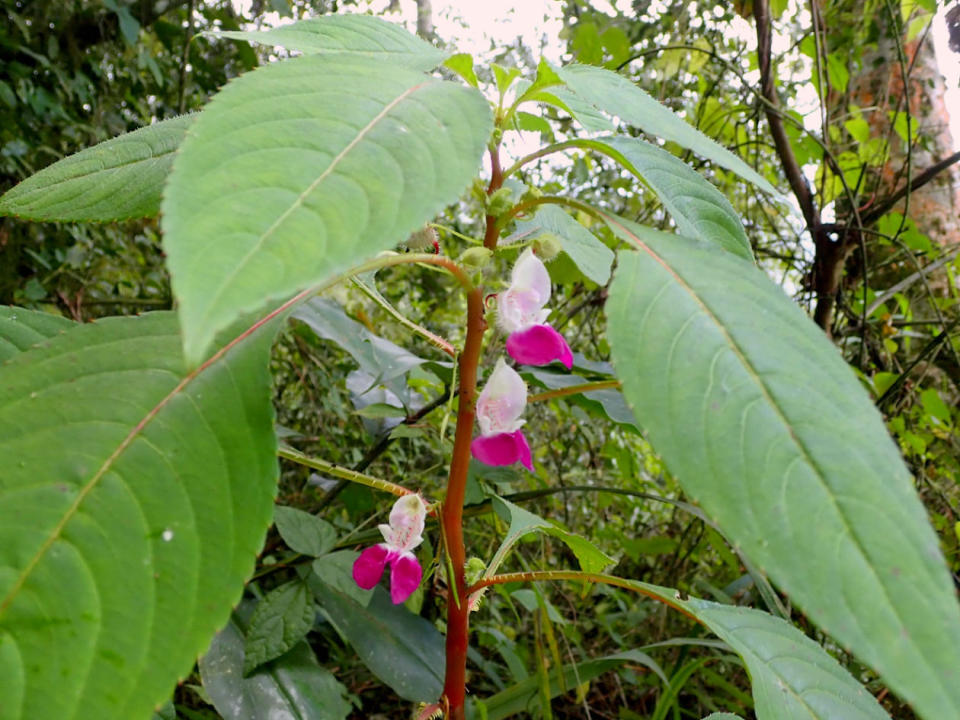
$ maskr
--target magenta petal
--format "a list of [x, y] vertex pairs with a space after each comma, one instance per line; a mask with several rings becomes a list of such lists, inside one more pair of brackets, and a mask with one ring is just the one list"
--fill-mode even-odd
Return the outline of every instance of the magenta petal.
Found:
[[352, 571], [353, 578], [359, 587], [368, 590], [376, 586], [382, 575], [386, 564], [389, 551], [382, 543], [364, 550], [354, 563]]
[[475, 438], [471, 444], [471, 454], [479, 461], [490, 466], [507, 466], [520, 462], [531, 471], [533, 470], [530, 448], [522, 431], [518, 430], [510, 433], [503, 433]]
[[566, 341], [561, 334], [548, 325], [534, 325], [527, 329], [513, 333], [507, 339], [506, 348], [511, 357], [520, 364], [540, 366], [559, 360], [569, 370], [572, 366], [572, 353]]
[[528, 442], [522, 431], [518, 430], [512, 433], [519, 455], [519, 460], [523, 466], [527, 468], [530, 472], [534, 471], [531, 452]]
[[397, 556], [391, 563], [391, 599], [394, 604], [402, 603], [419, 587], [422, 577], [422, 570], [420, 564], [411, 552]]

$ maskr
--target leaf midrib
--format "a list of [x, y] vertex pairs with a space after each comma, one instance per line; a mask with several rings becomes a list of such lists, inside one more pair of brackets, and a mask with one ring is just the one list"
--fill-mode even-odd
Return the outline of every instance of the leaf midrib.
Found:
[[432, 84], [433, 80], [425, 80], [405, 90], [390, 102], [360, 130], [357, 134], [333, 159], [328, 166], [260, 236], [255, 243], [221, 282], [213, 296], [206, 304], [206, 309], [197, 325], [202, 325], [209, 322], [209, 317], [225, 291], [229, 288], [240, 271], [245, 268], [252, 257], [257, 253], [272, 234], [320, 185], [361, 141], [370, 132], [400, 103], [422, 88]]

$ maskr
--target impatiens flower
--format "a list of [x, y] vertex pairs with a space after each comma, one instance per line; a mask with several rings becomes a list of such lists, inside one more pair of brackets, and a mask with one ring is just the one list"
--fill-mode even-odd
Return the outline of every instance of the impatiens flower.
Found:
[[357, 585], [364, 589], [371, 589], [377, 585], [387, 565], [391, 567], [391, 598], [394, 604], [401, 604], [419, 587], [422, 577], [422, 569], [415, 555], [411, 551], [424, 541], [422, 535], [425, 526], [426, 506], [418, 493], [400, 497], [395, 503], [389, 517], [389, 524], [378, 525], [385, 542], [364, 550], [354, 564], [352, 574]]
[[559, 359], [569, 370], [572, 366], [572, 353], [563, 336], [544, 322], [549, 313], [545, 308], [552, 291], [548, 272], [542, 261], [529, 248], [522, 253], [513, 267], [510, 287], [498, 296], [498, 321], [501, 328], [509, 334], [506, 349], [513, 359], [522, 364], [533, 365], [545, 365]]
[[526, 439], [520, 428], [524, 422], [520, 418], [526, 406], [527, 387], [521, 377], [500, 358], [477, 400], [476, 413], [481, 435], [471, 442], [471, 453], [480, 462], [493, 466], [507, 466], [519, 461], [529, 470], [533, 471], [531, 452]]

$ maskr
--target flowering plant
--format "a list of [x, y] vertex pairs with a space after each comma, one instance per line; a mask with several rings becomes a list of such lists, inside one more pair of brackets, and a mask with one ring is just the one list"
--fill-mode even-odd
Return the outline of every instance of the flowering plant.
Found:
[[[659, 697], [652, 716], [701, 716], [677, 705], [681, 685], [704, 664], [738, 653], [737, 674], [757, 689], [752, 701], [737, 689], [735, 708], [764, 720], [883, 719], [881, 680], [926, 719], [960, 718], [960, 608], [937, 539], [881, 417], [835, 348], [756, 263], [747, 233], [721, 191], [672, 152], [676, 146], [704, 156], [724, 183], [747, 181], [776, 198], [768, 179], [617, 73], [599, 66], [540, 63], [527, 79], [496, 65], [477, 74], [469, 55], [450, 55], [370, 15], [322, 17], [266, 32], [227, 32], [227, 37], [304, 51], [231, 80], [201, 112], [170, 118], [55, 163], [0, 197], [2, 214], [58, 222], [102, 222], [158, 216], [175, 310], [80, 324], [50, 311], [55, 305], [0, 309], [0, 502], [0, 716], [5, 720], [143, 720], [173, 695], [209, 700], [225, 718], [348, 716], [369, 682], [366, 673], [348, 689], [317, 661], [316, 648], [339, 658], [346, 642], [374, 676], [429, 714], [466, 719], [471, 616], [484, 589], [496, 586], [511, 603], [524, 597], [536, 618], [534, 649], [509, 656], [522, 679], [487, 698], [474, 691], [475, 717], [504, 717], [538, 703], [546, 716], [552, 697], [583, 673], [625, 662], [648, 665], [640, 698]], [[608, 586], [635, 593], [703, 626], [674, 639], [570, 668], [552, 631], [556, 607], [518, 584], [575, 581], [600, 606]], [[736, 577], [723, 589], [701, 581], [719, 603], [603, 571], [636, 568], [643, 502], [690, 514]], [[310, 436], [277, 427], [270, 371], [272, 340], [291, 314], [299, 324], [278, 351], [310, 358], [322, 338], [339, 342], [362, 368], [324, 381], [320, 403], [337, 411]], [[573, 309], [563, 311], [578, 358], [550, 319], [551, 273], [530, 246], [507, 268], [515, 249], [499, 242], [520, 219], [552, 228], [574, 279], [562, 282], [565, 301], [589, 287], [595, 333], [588, 343]], [[534, 495], [572, 492], [637, 497], [634, 515], [614, 518], [602, 548], [519, 505]], [[618, 194], [589, 206], [553, 180], [558, 195], [542, 195], [534, 162], [556, 153], [595, 154], [617, 167]], [[381, 317], [424, 339], [445, 361], [422, 358], [382, 337], [367, 312], [355, 323], [325, 295], [349, 280]], [[364, 536], [358, 504], [335, 505], [348, 482], [397, 496], [377, 538]], [[666, 233], [619, 216], [626, 189], [657, 193], [680, 233]], [[523, 126], [559, 141], [506, 164], [503, 139]], [[683, 664], [658, 662], [646, 651], [668, 650], [706, 629], [721, 639], [693, 643], [710, 654]], [[414, 437], [437, 462], [370, 465], [391, 444]], [[339, 390], [377, 435], [361, 460]], [[854, 677], [815, 641], [821, 634], [877, 672]], [[587, 434], [586, 412], [601, 426], [602, 450], [581, 454], [572, 433]], [[279, 485], [278, 458], [323, 477]], [[472, 462], [527, 470], [470, 483]], [[542, 419], [566, 401], [577, 405], [555, 437]], [[615, 127], [614, 119], [634, 133], [577, 136], [575, 125]], [[589, 469], [584, 486], [569, 487], [562, 474], [572, 462]], [[468, 683], [507, 685], [485, 661]], [[273, 505], [279, 486], [314, 512]], [[438, 321], [410, 297], [431, 295], [445, 315]], [[198, 656], [203, 693], [192, 682], [176, 690]], [[290, 447], [287, 442], [341, 454], [330, 460]], [[381, 272], [409, 292], [381, 293]], [[502, 287], [493, 322], [483, 297]], [[544, 543], [527, 554], [519, 541], [537, 532]], [[806, 614], [801, 631], [790, 621], [797, 607]], [[389, 567], [389, 598], [377, 587]], [[464, 521], [493, 513], [503, 522]]]

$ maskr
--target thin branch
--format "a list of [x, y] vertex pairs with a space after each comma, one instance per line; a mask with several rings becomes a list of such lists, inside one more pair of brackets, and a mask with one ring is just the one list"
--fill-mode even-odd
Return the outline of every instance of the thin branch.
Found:
[[797, 200], [809, 229], [813, 234], [819, 224], [819, 215], [812, 194], [794, 154], [784, 127], [780, 113], [774, 111], [779, 105], [779, 99], [776, 93], [774, 78], [772, 73], [771, 52], [772, 33], [768, 0], [755, 0], [753, 4], [757, 31], [759, 67], [761, 76], [761, 89], [766, 102], [764, 108], [776, 149], [792, 191]]
[[530, 403], [540, 402], [566, 396], [600, 390], [620, 388], [621, 384], [619, 380], [590, 382], [556, 389], [528, 396], [527, 402]]
[[280, 446], [277, 452], [278, 456], [304, 466], [319, 470], [328, 475], [340, 478], [345, 481], [360, 484], [399, 496], [412, 495], [413, 491], [391, 482], [355, 471], [318, 458], [311, 457], [291, 448], [284, 446]]
[[913, 177], [912, 181], [906, 184], [862, 217], [864, 225], [870, 225], [891, 210], [899, 201], [922, 187], [931, 181], [942, 172], [960, 161], [960, 150], [940, 161]]

